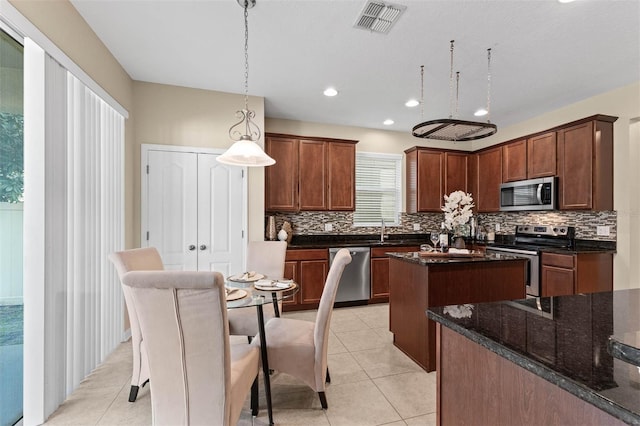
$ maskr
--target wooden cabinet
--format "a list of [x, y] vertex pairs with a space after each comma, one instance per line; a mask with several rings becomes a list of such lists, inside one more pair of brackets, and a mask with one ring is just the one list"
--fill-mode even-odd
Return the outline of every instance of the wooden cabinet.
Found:
[[502, 182], [509, 182], [527, 179], [527, 142], [526, 138], [521, 140], [506, 144], [503, 148], [502, 163]]
[[406, 150], [406, 207], [407, 213], [427, 212], [441, 212], [441, 208], [444, 202], [443, 196], [457, 190], [468, 191], [468, 154], [463, 152], [457, 152], [417, 147]]
[[329, 258], [328, 249], [310, 249], [306, 250], [287, 250], [287, 254], [285, 260], [285, 278], [289, 278], [295, 280], [300, 287], [299, 291], [293, 299], [283, 303], [283, 310], [288, 311], [306, 309], [313, 309], [318, 307], [328, 272], [329, 266]]
[[371, 296], [370, 303], [389, 302], [389, 258], [386, 253], [391, 252], [411, 252], [419, 250], [419, 246], [407, 246], [397, 247], [379, 247], [371, 248]]
[[545, 177], [551, 177], [556, 175], [557, 148], [556, 145], [556, 131], [549, 132], [532, 137], [527, 140], [527, 178], [531, 179]]
[[613, 124], [615, 117], [603, 116], [599, 115], [584, 121], [576, 122], [558, 130], [558, 156], [557, 163], [559, 183], [559, 209], [564, 210], [613, 210]]
[[474, 196], [477, 212], [481, 213], [486, 212], [498, 212], [500, 207], [499, 190], [500, 185], [502, 182], [502, 146], [498, 147], [488, 149], [478, 152], [474, 160], [476, 163], [474, 170], [476, 174], [474, 180], [477, 186], [477, 192]]
[[289, 135], [266, 134], [265, 151], [276, 160], [276, 164], [265, 168], [265, 211], [317, 211], [338, 210], [351, 211], [355, 210], [355, 141], [321, 138], [305, 138]]
[[541, 296], [550, 296], [568, 295], [580, 293], [589, 293], [613, 290], [613, 253], [584, 253], [572, 254], [542, 253], [541, 260]]

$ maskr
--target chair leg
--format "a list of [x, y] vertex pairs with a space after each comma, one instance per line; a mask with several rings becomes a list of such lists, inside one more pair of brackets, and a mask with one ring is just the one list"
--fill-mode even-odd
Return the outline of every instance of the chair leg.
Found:
[[136, 400], [139, 388], [138, 386], [131, 385], [130, 392], [128, 401], [131, 402], [135, 402]]
[[253, 336], [247, 336], [248, 342], [250, 344], [252, 342]]
[[259, 380], [257, 375], [251, 387], [251, 408], [252, 416], [257, 416], [259, 412]]
[[326, 375], [326, 379], [325, 381], [326, 383], [330, 383], [331, 381], [328, 366], [327, 368]]
[[318, 392], [322, 408], [326, 410], [328, 408], [325, 392]]

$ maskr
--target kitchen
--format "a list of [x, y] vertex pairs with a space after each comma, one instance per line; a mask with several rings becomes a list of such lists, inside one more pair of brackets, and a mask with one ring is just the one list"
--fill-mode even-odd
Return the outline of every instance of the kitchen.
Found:
[[[99, 45], [90, 52], [80, 48], [76, 60], [130, 110], [132, 117], [126, 125], [126, 246], [131, 247], [140, 246], [140, 204], [141, 173], [140, 148], [143, 143], [203, 147], [227, 148], [228, 144], [225, 133], [229, 125], [229, 115], [242, 100], [242, 96], [131, 80], [90, 32], [88, 39]], [[638, 83], [607, 91], [562, 107], [540, 111], [530, 118], [510, 126], [502, 127], [494, 137], [461, 147], [457, 144], [456, 149], [476, 150], [596, 114], [605, 114], [618, 117], [614, 125], [614, 213], [587, 215], [597, 226], [609, 226], [609, 236], [601, 239], [616, 241], [617, 251], [614, 262], [614, 288], [620, 289], [640, 286], [640, 266], [635, 260], [639, 254], [637, 217], [640, 210], [640, 202], [637, 198], [625, 195], [637, 193], [640, 176], [637, 145], [640, 140], [640, 127], [638, 123]], [[324, 124], [265, 116], [265, 99], [253, 95], [249, 101], [257, 113], [257, 122], [266, 132], [340, 139], [358, 140], [357, 151], [400, 154], [418, 143], [410, 134], [353, 126]], [[578, 227], [578, 235], [597, 239], [596, 231], [580, 213], [556, 212], [552, 214], [534, 213], [521, 214], [491, 213], [480, 216], [480, 223], [501, 225], [499, 233], [511, 234], [524, 217], [527, 222], [558, 224], [572, 223]], [[52, 39], [64, 39], [71, 50], [79, 45], [79, 41], [61, 37], [61, 24], [46, 17], [67, 14], [65, 22], [75, 22], [84, 34], [88, 33], [84, 23], [78, 23], [81, 18], [68, 8], [61, 10], [52, 5], [17, 3], [16, 7], [39, 24]], [[261, 239], [264, 235], [264, 171], [250, 170], [248, 180], [248, 239]], [[414, 223], [419, 223], [424, 230], [431, 230], [439, 221], [426, 215], [419, 214], [402, 222], [408, 224], [401, 231], [412, 233]], [[331, 213], [319, 221], [312, 217], [311, 222], [341, 224], [341, 213]], [[96, 52], [100, 53], [111, 72], [104, 73], [95, 58]], [[450, 144], [437, 142], [428, 145], [435, 148], [450, 148]], [[320, 227], [308, 233], [325, 233], [324, 228]], [[334, 233], [342, 232], [341, 228], [334, 226]], [[387, 228], [389, 234], [400, 230]]]

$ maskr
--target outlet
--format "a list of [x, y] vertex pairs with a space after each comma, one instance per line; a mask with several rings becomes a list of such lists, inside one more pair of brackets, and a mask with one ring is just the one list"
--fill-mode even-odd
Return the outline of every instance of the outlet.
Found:
[[332, 223], [325, 223], [324, 225], [324, 229], [326, 232], [330, 232], [333, 230], [333, 226]]
[[610, 235], [610, 231], [609, 226], [597, 226], [597, 235], [600, 236], [608, 236]]
[[501, 227], [499, 223], [496, 223], [495, 226], [495, 231], [498, 232], [501, 230]]
[[413, 225], [413, 229], [414, 231], [418, 231], [421, 230], [421, 225], [418, 223], [414, 223]]

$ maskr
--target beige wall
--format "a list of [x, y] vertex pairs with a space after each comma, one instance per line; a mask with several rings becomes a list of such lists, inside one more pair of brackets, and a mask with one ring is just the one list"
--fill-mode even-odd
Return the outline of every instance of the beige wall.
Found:
[[[8, 0], [12, 5], [30, 21], [73, 61], [78, 65], [131, 114], [125, 124], [125, 182], [131, 182], [133, 174], [133, 126], [134, 118], [131, 112], [133, 101], [132, 80], [72, 5], [66, 0]], [[125, 196], [125, 246], [129, 248], [134, 247], [133, 208], [133, 196], [132, 185], [127, 184]]]
[[[229, 129], [237, 120], [234, 113], [244, 106], [244, 96], [240, 95], [141, 82], [134, 82], [134, 91], [135, 140], [133, 152], [134, 174], [133, 181], [135, 242], [140, 245], [140, 160], [141, 144], [158, 144], [190, 147], [227, 149], [232, 143], [228, 134]], [[264, 235], [264, 168], [248, 168], [248, 240], [262, 240]], [[256, 124], [264, 130], [264, 99], [259, 97], [249, 97], [249, 107], [256, 112]], [[259, 143], [263, 146], [262, 139]]]

